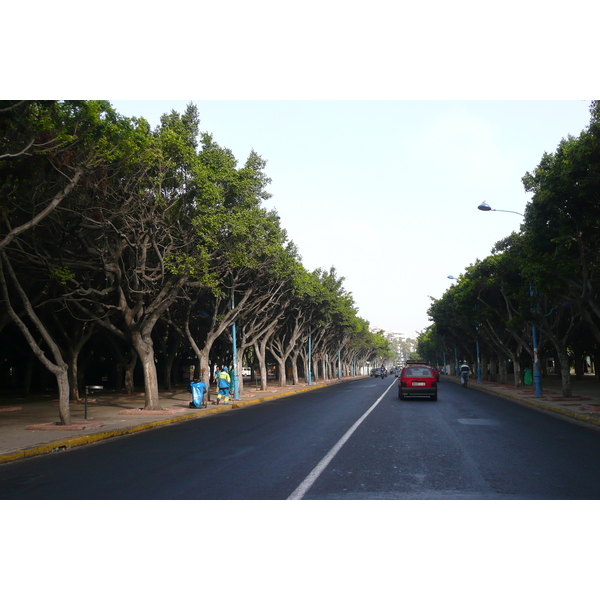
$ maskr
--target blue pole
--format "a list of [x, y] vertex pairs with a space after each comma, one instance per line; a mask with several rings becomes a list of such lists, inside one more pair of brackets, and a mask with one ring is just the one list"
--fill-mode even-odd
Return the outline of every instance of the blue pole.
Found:
[[[541, 386], [541, 376], [539, 358], [538, 352], [537, 335], [537, 330], [535, 324], [532, 324], [532, 333], [534, 369], [534, 397], [542, 397], [543, 394]], [[530, 295], [533, 299], [535, 291], [533, 287], [530, 283]]]
[[477, 358], [477, 381], [480, 382], [482, 381], [481, 373], [480, 354], [479, 344], [478, 337], [476, 338]]
[[534, 382], [535, 386], [534, 391], [534, 397], [542, 397], [543, 395], [541, 384], [541, 376], [537, 340], [537, 333], [536, 326], [532, 325], [533, 350], [534, 352]]
[[232, 325], [233, 349], [233, 364], [234, 374], [233, 378], [234, 388], [234, 400], [239, 400], [239, 380], [237, 364], [237, 357], [236, 334], [236, 325], [234, 322]]
[[[233, 399], [238, 401], [239, 397], [239, 381], [237, 359], [237, 350], [236, 329], [236, 325], [234, 321], [232, 324], [233, 356], [233, 373], [234, 395]], [[231, 296], [231, 308], [234, 309], [234, 293], [232, 287]]]
[[312, 385], [312, 375], [311, 371], [312, 367], [312, 338], [311, 334], [309, 334], [308, 343], [308, 386]]
[[457, 348], [455, 345], [455, 376], [458, 377], [459, 377], [459, 368], [458, 361]]

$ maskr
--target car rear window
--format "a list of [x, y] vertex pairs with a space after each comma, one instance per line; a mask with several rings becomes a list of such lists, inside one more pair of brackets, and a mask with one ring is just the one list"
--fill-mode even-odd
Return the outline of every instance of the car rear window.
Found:
[[417, 377], [433, 377], [433, 373], [432, 373], [431, 369], [424, 367], [411, 367], [405, 369], [404, 377], [408, 377], [412, 378]]

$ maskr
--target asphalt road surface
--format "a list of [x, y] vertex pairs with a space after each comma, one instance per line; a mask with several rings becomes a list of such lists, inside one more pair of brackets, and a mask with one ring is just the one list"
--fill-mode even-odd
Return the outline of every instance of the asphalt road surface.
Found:
[[106, 441], [60, 453], [0, 465], [0, 498], [7, 499], [388, 499], [600, 499], [600, 432], [494, 396], [441, 381], [438, 402], [422, 399], [398, 400], [395, 378], [357, 380], [241, 409]]

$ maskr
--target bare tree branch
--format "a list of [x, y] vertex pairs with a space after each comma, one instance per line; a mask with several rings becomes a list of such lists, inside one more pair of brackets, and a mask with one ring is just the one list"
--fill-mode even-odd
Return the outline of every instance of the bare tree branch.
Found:
[[39, 213], [29, 221], [11, 230], [4, 238], [0, 240], [0, 251], [13, 241], [19, 235], [35, 226], [57, 207], [60, 203], [73, 189], [79, 181], [84, 171], [83, 167], [76, 170], [76, 171], [74, 176], [66, 187], [54, 197], [50, 203]]

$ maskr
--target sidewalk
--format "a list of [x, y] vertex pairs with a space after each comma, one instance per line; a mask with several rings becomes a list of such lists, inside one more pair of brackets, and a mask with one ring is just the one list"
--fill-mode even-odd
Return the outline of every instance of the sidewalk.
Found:
[[[600, 427], [600, 382], [596, 380], [594, 376], [587, 375], [581, 380], [576, 380], [574, 375], [571, 379], [572, 398], [562, 398], [562, 388], [560, 376], [550, 376], [542, 378], [542, 397], [534, 397], [534, 386], [516, 388], [512, 385], [496, 383], [487, 381], [477, 382], [476, 377], [470, 377], [468, 387], [472, 389], [479, 389], [530, 406], [535, 409], [547, 411], [596, 427]], [[460, 378], [453, 376], [442, 376], [442, 381], [450, 381], [460, 386]]]
[[[38, 455], [50, 453], [115, 437], [205, 416], [287, 396], [304, 391], [318, 389], [341, 382], [335, 379], [324, 382], [317, 382], [310, 386], [303, 383], [296, 386], [277, 387], [275, 383], [269, 382], [267, 391], [256, 390], [252, 383], [245, 383], [240, 399], [227, 405], [209, 405], [205, 408], [190, 409], [191, 394], [182, 388], [167, 392], [160, 391], [161, 411], [144, 411], [144, 393], [129, 395], [120, 393], [97, 391], [89, 394], [87, 404], [87, 420], [85, 402], [70, 404], [72, 426], [59, 426], [58, 400], [49, 395], [25, 400], [3, 401], [0, 405], [0, 464]], [[217, 399], [212, 386], [210, 399]], [[344, 378], [340, 381], [352, 380], [358, 378]]]
[[[336, 384], [341, 382], [336, 379], [307, 386], [303, 383], [282, 388], [270, 383], [267, 391], [256, 390], [247, 383], [240, 398], [234, 405], [210, 405], [206, 408], [189, 409], [191, 394], [182, 388], [168, 392], [161, 392], [161, 405], [164, 411], [144, 411], [144, 393], [129, 395], [99, 392], [88, 397], [86, 420], [84, 403], [71, 404], [72, 425], [68, 427], [58, 425], [58, 402], [49, 396], [31, 400], [18, 400], [0, 403], [0, 464], [38, 455], [64, 450], [102, 440], [218, 413], [242, 407]], [[600, 383], [589, 375], [580, 381], [572, 380], [572, 398], [561, 398], [561, 383], [558, 377], [544, 378], [542, 383], [543, 397], [536, 398], [532, 387], [514, 388], [515, 386], [469, 379], [469, 388], [482, 390], [542, 410], [600, 428]], [[442, 376], [442, 380], [460, 385], [460, 379], [453, 376]], [[342, 382], [360, 378], [342, 378]]]

